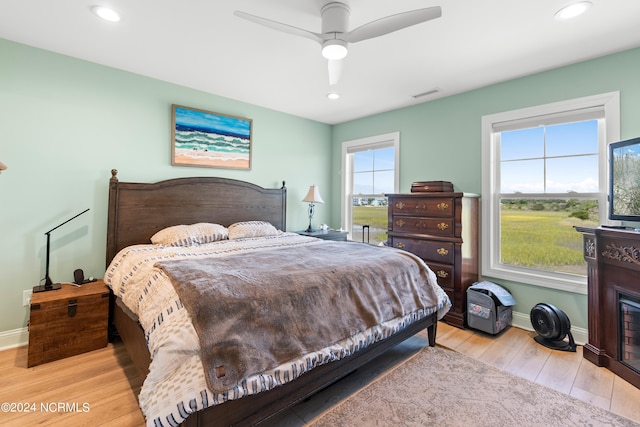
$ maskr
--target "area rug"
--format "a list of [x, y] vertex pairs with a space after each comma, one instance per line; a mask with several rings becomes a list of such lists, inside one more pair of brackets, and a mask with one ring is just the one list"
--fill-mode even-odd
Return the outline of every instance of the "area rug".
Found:
[[640, 426], [640, 424], [564, 394], [503, 371], [451, 350], [437, 347], [426, 347], [406, 361], [354, 394], [315, 418], [308, 424], [315, 427], [331, 426], [553, 426]]

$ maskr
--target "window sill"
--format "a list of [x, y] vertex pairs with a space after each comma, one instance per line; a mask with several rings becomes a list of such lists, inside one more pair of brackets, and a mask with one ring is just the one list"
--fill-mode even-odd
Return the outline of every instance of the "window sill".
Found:
[[545, 274], [541, 271], [522, 268], [483, 268], [482, 275], [483, 276], [506, 280], [530, 285], [543, 287], [573, 293], [587, 295], [587, 277], [560, 273], [554, 274]]

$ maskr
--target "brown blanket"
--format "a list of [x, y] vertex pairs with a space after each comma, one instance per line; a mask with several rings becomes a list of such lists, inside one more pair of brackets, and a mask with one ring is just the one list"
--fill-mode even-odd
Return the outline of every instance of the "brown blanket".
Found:
[[428, 280], [427, 269], [411, 255], [392, 248], [378, 247], [357, 243], [327, 242], [291, 248], [280, 248], [220, 258], [170, 261], [157, 263], [169, 276], [181, 300], [191, 316], [200, 340], [202, 360], [208, 386], [214, 392], [224, 392], [248, 376], [272, 369], [283, 363], [328, 346], [378, 324], [423, 308], [435, 307], [438, 298]]

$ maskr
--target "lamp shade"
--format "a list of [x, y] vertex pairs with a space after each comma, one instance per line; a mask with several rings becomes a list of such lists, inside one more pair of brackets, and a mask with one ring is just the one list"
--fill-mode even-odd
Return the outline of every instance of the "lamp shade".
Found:
[[307, 194], [303, 200], [302, 201], [310, 203], [325, 203], [320, 195], [318, 187], [315, 185], [311, 185]]
[[7, 169], [7, 166], [1, 162], [0, 163], [0, 172]]

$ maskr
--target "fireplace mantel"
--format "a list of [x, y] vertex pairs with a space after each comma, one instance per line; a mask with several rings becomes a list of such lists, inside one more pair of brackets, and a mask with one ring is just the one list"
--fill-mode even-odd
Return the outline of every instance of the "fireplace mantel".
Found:
[[[583, 236], [583, 254], [588, 266], [588, 343], [583, 346], [583, 357], [597, 365], [605, 367], [640, 389], [640, 373], [621, 361], [621, 330], [619, 312], [620, 300], [624, 298], [640, 299], [640, 233], [631, 230], [600, 227], [575, 227]], [[637, 331], [634, 340], [638, 340]]]

